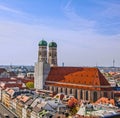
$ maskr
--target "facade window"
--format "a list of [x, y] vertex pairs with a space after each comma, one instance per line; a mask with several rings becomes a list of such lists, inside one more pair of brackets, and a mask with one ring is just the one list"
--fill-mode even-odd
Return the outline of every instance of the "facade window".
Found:
[[61, 87], [61, 92], [62, 94], [63, 90]]
[[72, 89], [70, 89], [70, 94], [72, 94]]
[[56, 91], [58, 94], [58, 87], [56, 87]]
[[77, 98], [77, 89], [75, 89], [75, 98]]
[[83, 99], [83, 91], [81, 89], [80, 94], [80, 99]]
[[86, 91], [86, 100], [88, 100], [88, 91]]
[[67, 88], [65, 88], [65, 93], [67, 96]]
[[97, 101], [97, 93], [96, 90], [93, 94], [93, 102]]

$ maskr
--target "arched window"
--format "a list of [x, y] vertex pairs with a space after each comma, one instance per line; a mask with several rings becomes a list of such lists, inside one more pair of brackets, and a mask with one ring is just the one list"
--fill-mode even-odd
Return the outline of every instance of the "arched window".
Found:
[[86, 91], [86, 100], [88, 100], [88, 91]]
[[63, 90], [61, 87], [61, 92], [62, 94]]
[[56, 87], [56, 91], [58, 94], [58, 87]]
[[65, 93], [67, 96], [67, 88], [65, 88]]
[[97, 101], [97, 93], [96, 90], [93, 94], [93, 102]]
[[80, 99], [83, 99], [83, 91], [81, 89], [80, 94]]
[[72, 94], [72, 89], [70, 89], [70, 94]]
[[75, 98], [77, 98], [77, 89], [75, 89]]

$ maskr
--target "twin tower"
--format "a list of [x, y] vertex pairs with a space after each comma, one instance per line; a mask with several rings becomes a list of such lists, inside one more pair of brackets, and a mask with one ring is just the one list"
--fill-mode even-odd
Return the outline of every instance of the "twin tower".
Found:
[[38, 62], [43, 62], [47, 63], [51, 66], [57, 66], [57, 44], [54, 42], [53, 41], [49, 43], [48, 48], [49, 46], [48, 52], [47, 49], [47, 42], [45, 40], [41, 40], [38, 45], [39, 45], [38, 58]]
[[39, 46], [38, 55], [38, 60], [35, 64], [35, 68], [34, 69], [35, 73], [34, 76], [34, 88], [39, 90], [40, 89], [44, 89], [45, 87], [45, 82], [48, 75], [51, 67], [53, 66], [57, 66], [57, 44], [54, 42], [53, 41], [49, 43], [49, 48], [47, 51], [47, 42], [45, 40], [41, 40], [38, 45]]

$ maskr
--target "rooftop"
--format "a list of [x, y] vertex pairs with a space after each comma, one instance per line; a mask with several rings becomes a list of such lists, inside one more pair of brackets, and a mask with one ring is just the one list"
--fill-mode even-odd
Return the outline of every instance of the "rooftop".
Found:
[[46, 81], [47, 86], [49, 83], [49, 85], [60, 86], [74, 88], [78, 88], [82, 89], [81, 88], [93, 90], [112, 90], [112, 88], [111, 88], [109, 83], [108, 82], [99, 70], [98, 68], [82, 67], [51, 67], [51, 69]]

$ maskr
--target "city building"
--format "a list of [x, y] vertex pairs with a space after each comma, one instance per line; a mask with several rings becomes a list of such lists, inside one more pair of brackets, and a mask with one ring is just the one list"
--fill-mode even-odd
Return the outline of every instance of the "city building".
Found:
[[38, 55], [38, 61], [39, 62], [35, 63], [35, 82], [34, 80], [35, 85], [34, 85], [36, 89], [43, 89], [45, 85], [45, 81], [47, 77], [50, 70], [50, 66], [57, 66], [57, 44], [54, 42], [50, 42], [49, 45], [49, 53], [47, 53], [47, 42], [45, 40], [41, 40], [38, 45], [39, 46]]
[[35, 79], [34, 77], [35, 87], [37, 89], [46, 89], [51, 90], [57, 93], [64, 93], [68, 95], [70, 94], [74, 95], [77, 99], [81, 99], [88, 100], [92, 102], [93, 102], [100, 98], [101, 97], [107, 97], [112, 98], [114, 97], [113, 90], [109, 83], [108, 82], [99, 70], [98, 68], [88, 67], [61, 67], [57, 66], [57, 44], [54, 42], [49, 43], [49, 48], [48, 55], [47, 57], [47, 42], [43, 40], [42, 39], [39, 43], [38, 57], [38, 61], [35, 65]]
[[48, 62], [50, 65], [51, 66], [57, 66], [57, 44], [54, 42], [50, 42], [49, 45], [48, 58]]
[[46, 80], [46, 88], [49, 90], [51, 90], [57, 93], [64, 93], [68, 95], [70, 94], [74, 95], [77, 99], [81, 99], [88, 100], [92, 102], [93, 100], [93, 102], [100, 98], [101, 97], [105, 96], [103, 97], [113, 98], [113, 92], [112, 88], [108, 82], [105, 78], [97, 68], [87, 67], [51, 67], [50, 71]]
[[0, 78], [9, 78], [10, 76], [10, 72], [9, 74], [5, 68], [0, 68]]

